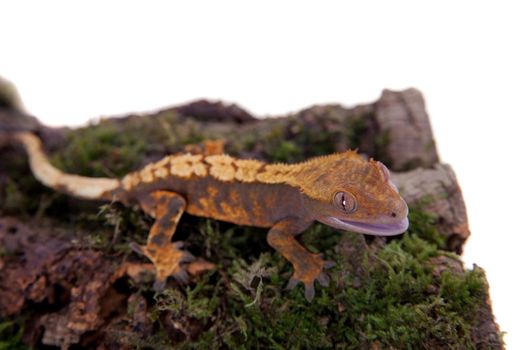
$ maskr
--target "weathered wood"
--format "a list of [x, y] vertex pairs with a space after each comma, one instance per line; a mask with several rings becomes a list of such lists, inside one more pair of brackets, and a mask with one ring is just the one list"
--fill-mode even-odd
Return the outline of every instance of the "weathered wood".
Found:
[[393, 180], [399, 188], [404, 198], [410, 206], [417, 206], [432, 214], [436, 215], [437, 221], [437, 225], [441, 234], [445, 236], [448, 248], [460, 254], [464, 243], [470, 234], [466, 209], [460, 188], [452, 168], [446, 164], [436, 164], [432, 169], [424, 169], [420, 168], [403, 173], [393, 173]]
[[429, 118], [426, 112], [424, 100], [422, 95], [417, 89], [408, 89], [400, 92], [384, 90], [380, 98], [375, 105], [373, 116], [378, 129], [378, 136], [385, 140], [384, 151], [390, 162], [390, 168], [397, 171], [411, 169], [418, 166], [429, 167], [439, 162]]
[[[145, 285], [148, 269], [125, 252], [123, 235], [116, 235], [121, 224], [126, 235], [133, 234], [144, 221], [114, 208], [106, 207], [106, 220], [116, 227], [112, 241], [102, 248], [94, 244], [112, 233], [110, 228], [103, 229], [100, 219], [84, 219], [103, 233], [83, 231], [76, 237], [70, 229], [61, 232], [52, 226], [66, 220], [55, 208], [61, 208], [71, 215], [80, 203], [68, 198], [72, 205], [62, 204], [48, 210], [45, 203], [38, 209], [39, 215], [23, 215], [17, 206], [27, 205], [27, 200], [45, 202], [46, 196], [28, 173], [28, 169], [17, 148], [7, 148], [1, 152], [0, 181], [0, 222], [0, 303], [0, 318], [19, 314], [31, 307], [25, 327], [24, 342], [34, 345], [45, 344], [66, 347], [72, 343], [82, 348], [95, 344], [112, 344], [116, 347], [137, 346], [143, 339], [152, 339], [161, 323], [173, 345], [196, 339], [203, 332], [231, 317], [226, 303], [213, 310], [213, 316], [200, 321], [185, 310], [186, 296], [175, 289], [158, 299], [136, 287]], [[394, 170], [393, 179], [411, 207], [435, 215], [436, 224], [431, 223], [446, 239], [447, 249], [460, 253], [470, 233], [461, 191], [451, 167], [439, 162], [422, 96], [416, 89], [400, 92], [384, 91], [379, 101], [352, 108], [337, 106], [316, 106], [283, 118], [255, 119], [237, 107], [203, 101], [162, 111], [151, 115], [105, 120], [87, 130], [52, 129], [41, 125], [37, 119], [28, 116], [14, 104], [0, 104], [0, 132], [31, 129], [42, 137], [50, 153], [74, 159], [80, 153], [68, 151], [71, 136], [86, 140], [85, 132], [111, 130], [128, 134], [134, 140], [156, 145], [142, 152], [134, 151], [133, 158], [140, 160], [125, 170], [132, 170], [169, 153], [193, 149], [186, 144], [208, 139], [226, 140], [225, 149], [234, 155], [276, 161], [298, 161], [316, 155], [358, 147], [360, 152], [386, 163]], [[381, 275], [373, 272], [388, 268], [383, 259], [376, 258], [388, 243], [386, 238], [375, 239], [368, 246], [363, 235], [344, 235], [334, 249], [341, 267], [340, 273], [332, 272], [334, 295], [345, 296], [341, 291], [350, 285], [357, 290], [382, 285]], [[498, 327], [493, 318], [487, 293], [483, 305], [476, 312], [469, 337], [477, 348], [502, 348]], [[433, 269], [425, 294], [440, 294], [441, 273], [446, 272], [458, 277], [468, 274], [459, 258], [442, 252], [425, 262]], [[243, 259], [223, 252], [219, 255], [207, 246], [216, 237], [224, 237], [224, 230], [213, 229], [213, 234], [194, 235], [194, 250], [203, 249], [217, 261], [231, 267]], [[232, 269], [219, 268], [213, 282], [220, 286], [219, 300], [235, 300], [242, 291], [233, 289]], [[109, 144], [110, 153], [97, 151], [95, 159], [105, 158], [109, 169], [121, 160], [126, 150], [115, 135]], [[318, 312], [324, 325], [331, 321], [333, 310], [352, 314], [356, 305], [343, 300], [329, 306], [329, 313]], [[261, 305], [271, 316], [275, 293], [256, 294], [251, 280], [244, 288], [261, 300]], [[266, 256], [264, 245], [249, 243], [250, 258]], [[97, 142], [92, 133], [88, 142], [80, 143], [82, 150]], [[439, 314], [434, 322], [447, 324], [447, 318]], [[37, 217], [46, 215], [51, 212], [50, 221], [39, 221]], [[378, 343], [364, 342], [361, 347], [379, 347]], [[434, 348], [432, 339], [426, 339], [425, 348]], [[355, 315], [350, 328], [359, 323], [360, 315]], [[193, 225], [192, 218], [187, 218], [187, 230]], [[240, 251], [238, 241], [232, 251]], [[297, 303], [292, 297], [285, 303]], [[441, 346], [441, 332], [436, 344]], [[68, 171], [79, 171], [73, 165]], [[405, 305], [411, 298], [400, 301]], [[27, 190], [29, 184], [35, 191]], [[4, 217], [14, 213], [14, 218]], [[254, 234], [250, 241], [258, 239]], [[170, 306], [178, 305], [175, 311]]]
[[239, 124], [255, 121], [257, 119], [240, 107], [234, 104], [225, 104], [221, 102], [212, 102], [205, 100], [199, 100], [186, 104], [172, 108], [183, 115], [192, 117], [200, 121], [217, 121], [221, 122], [232, 121]]

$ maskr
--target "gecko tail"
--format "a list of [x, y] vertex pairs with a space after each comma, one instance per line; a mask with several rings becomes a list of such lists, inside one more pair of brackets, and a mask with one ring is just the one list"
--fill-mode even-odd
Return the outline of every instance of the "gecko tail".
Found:
[[70, 174], [65, 173], [53, 166], [44, 152], [41, 140], [32, 132], [15, 132], [10, 134], [9, 138], [23, 145], [28, 155], [31, 170], [35, 177], [43, 184], [55, 190], [78, 198], [95, 200], [99, 199], [104, 200], [111, 200], [116, 190], [120, 188], [120, 181], [116, 179], [106, 178], [93, 178]]

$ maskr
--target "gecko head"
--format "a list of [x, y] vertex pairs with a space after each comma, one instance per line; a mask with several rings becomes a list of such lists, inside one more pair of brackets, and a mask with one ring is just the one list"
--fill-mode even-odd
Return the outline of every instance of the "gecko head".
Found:
[[408, 227], [408, 206], [393, 183], [389, 172], [385, 165], [380, 162], [372, 160], [366, 161], [354, 153], [345, 159], [334, 161], [326, 166], [325, 171], [330, 169], [330, 175], [319, 178], [323, 186], [322, 200], [318, 200], [312, 213], [317, 220], [338, 229], [373, 235], [386, 236], [396, 235], [405, 232]]

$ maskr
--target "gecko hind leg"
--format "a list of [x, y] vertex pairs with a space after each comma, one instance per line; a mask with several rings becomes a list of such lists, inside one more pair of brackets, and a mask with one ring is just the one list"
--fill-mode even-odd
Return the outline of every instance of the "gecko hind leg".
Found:
[[277, 223], [269, 232], [267, 236], [267, 240], [270, 245], [284, 256], [293, 266], [294, 270], [293, 274], [288, 283], [286, 289], [292, 289], [301, 281], [304, 285], [306, 298], [310, 303], [313, 299], [315, 294], [315, 289], [314, 282], [318, 281], [321, 286], [325, 287], [329, 285], [329, 277], [324, 270], [333, 267], [335, 263], [323, 260], [321, 254], [315, 254], [310, 252], [297, 241], [294, 236], [305, 230], [311, 223], [304, 223], [290, 218]]
[[155, 222], [151, 228], [148, 237], [146, 246], [142, 246], [135, 244], [130, 245], [133, 250], [148, 257], [154, 263], [156, 274], [154, 288], [157, 292], [163, 289], [169, 276], [173, 277], [180, 283], [186, 283], [188, 279], [188, 274], [184, 265], [194, 260], [194, 258], [189, 252], [182, 250], [183, 242], [170, 242], [186, 206], [186, 202], [184, 198], [176, 193], [167, 191], [157, 191], [149, 194], [140, 199], [139, 204], [145, 212], [155, 218]]

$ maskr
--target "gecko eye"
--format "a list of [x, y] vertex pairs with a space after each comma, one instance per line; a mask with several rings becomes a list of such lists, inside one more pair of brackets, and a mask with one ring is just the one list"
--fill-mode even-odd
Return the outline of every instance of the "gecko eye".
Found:
[[337, 192], [334, 197], [333, 201], [335, 206], [344, 212], [348, 214], [353, 213], [357, 208], [357, 202], [354, 196], [348, 193], [344, 192]]

